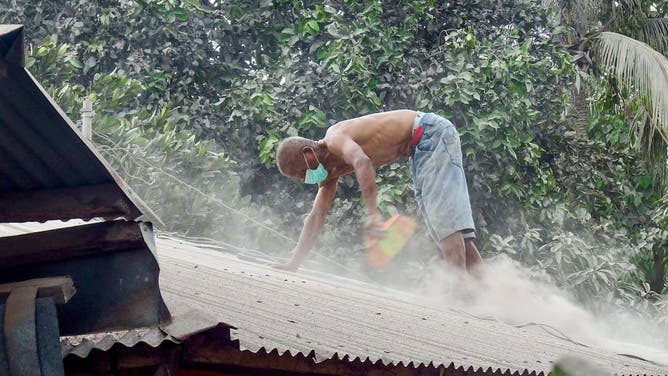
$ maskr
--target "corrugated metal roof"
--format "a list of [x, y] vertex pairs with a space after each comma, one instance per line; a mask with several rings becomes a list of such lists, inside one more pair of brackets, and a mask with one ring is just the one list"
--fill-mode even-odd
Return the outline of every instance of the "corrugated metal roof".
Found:
[[19, 235], [33, 232], [54, 230], [88, 224], [99, 223], [101, 220], [96, 218], [89, 221], [74, 219], [66, 221], [56, 220], [41, 222], [39, 222], [4, 223], [0, 225], [0, 237], [7, 236]]
[[86, 359], [92, 350], [109, 351], [115, 344], [130, 348], [142, 343], [156, 348], [166, 341], [177, 344], [189, 336], [215, 328], [221, 327], [230, 328], [227, 324], [214, 322], [205, 317], [206, 315], [193, 309], [173, 317], [173, 322], [165, 327], [140, 328], [120, 331], [72, 336], [61, 337], [61, 351], [63, 359], [70, 354]]
[[[536, 326], [519, 328], [500, 322], [480, 319], [461, 311], [434, 307], [420, 303], [420, 297], [380, 286], [333, 276], [304, 272], [288, 273], [239, 259], [236, 255], [211, 249], [178, 238], [158, 237], [157, 241], [158, 257], [161, 268], [160, 283], [163, 297], [172, 312], [194, 309], [205, 313], [207, 318], [201, 322], [224, 322], [231, 325], [231, 339], [237, 341], [241, 350], [262, 354], [277, 354], [282, 357], [309, 358], [317, 362], [343, 360], [367, 365], [372, 364], [396, 365], [401, 368], [463, 370], [488, 374], [547, 374], [558, 360], [565, 356], [573, 356], [582, 359], [607, 372], [626, 375], [667, 375], [668, 367], [594, 347], [587, 347], [550, 335]], [[84, 336], [89, 339], [79, 351], [86, 354], [93, 348], [104, 349], [114, 337], [102, 340]], [[10, 226], [0, 224], [0, 234], [27, 232], [39, 224], [17, 224]], [[135, 343], [145, 342], [157, 346], [165, 339], [154, 341], [155, 333], [146, 331], [147, 339], [130, 335]], [[183, 338], [202, 329], [205, 325], [193, 323], [179, 333]], [[78, 346], [65, 345], [70, 353]], [[193, 316], [175, 313], [176, 318]], [[124, 335], [115, 335], [119, 342]]]
[[[23, 27], [19, 25], [0, 25], [0, 194], [32, 192], [36, 191], [87, 186], [114, 186], [113, 192], [123, 204], [124, 218], [133, 220], [145, 215], [155, 224], [161, 225], [160, 221], [114, 172], [96, 151], [92, 143], [84, 139], [77, 128], [68, 117], [49, 96], [23, 65]], [[38, 218], [32, 218], [27, 220], [69, 219], [74, 217], [58, 213], [40, 213]]]
[[480, 319], [459, 311], [428, 306], [420, 303], [420, 297], [334, 276], [315, 276], [304, 273], [288, 273], [240, 260], [236, 256], [204, 248], [176, 239], [157, 239], [161, 269], [161, 287], [165, 300], [170, 307], [186, 304], [202, 310], [238, 328], [232, 331], [232, 338], [239, 341], [241, 348], [254, 352], [288, 352], [292, 354], [312, 354], [317, 362], [333, 358], [418, 366], [428, 364], [507, 372], [548, 373], [556, 361], [566, 355], [574, 355], [612, 373], [668, 375], [668, 367], [592, 347], [586, 347], [549, 335], [538, 327], [519, 328], [499, 322]]
[[123, 331], [75, 336], [61, 337], [61, 352], [63, 357], [70, 355], [75, 355], [81, 358], [85, 358], [94, 350], [107, 351], [117, 344], [127, 347], [133, 347], [141, 343], [145, 343], [152, 347], [157, 347], [165, 341], [169, 341], [173, 343], [179, 343], [179, 340], [172, 337], [157, 327], [155, 328], [142, 328]]

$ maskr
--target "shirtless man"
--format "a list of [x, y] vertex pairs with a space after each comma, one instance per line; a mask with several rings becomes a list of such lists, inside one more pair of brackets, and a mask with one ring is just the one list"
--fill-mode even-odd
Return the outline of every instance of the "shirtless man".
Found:
[[322, 140], [315, 141], [299, 137], [290, 137], [280, 142], [277, 152], [277, 166], [282, 174], [294, 180], [311, 184], [318, 184], [319, 188], [311, 211], [307, 216], [292, 258], [289, 263], [274, 267], [295, 272], [317, 240], [336, 192], [338, 177], [354, 173], [359, 184], [366, 211], [365, 238], [368, 243], [379, 237], [383, 221], [376, 204], [375, 167], [391, 163], [402, 157], [408, 157], [418, 205], [431, 236], [438, 243], [446, 263], [462, 271], [471, 271], [477, 265], [481, 264], [481, 257], [473, 241], [475, 233], [467, 186], [462, 165], [462, 153], [458, 132], [449, 120], [432, 113], [423, 113], [410, 110], [399, 110], [373, 114], [342, 121], [330, 127]]

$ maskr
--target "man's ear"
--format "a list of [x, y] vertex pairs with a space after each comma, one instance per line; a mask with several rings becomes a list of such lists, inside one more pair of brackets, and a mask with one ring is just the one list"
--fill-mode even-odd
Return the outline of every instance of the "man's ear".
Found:
[[306, 163], [306, 168], [308, 169], [310, 168], [309, 163], [309, 159], [313, 157], [310, 155], [309, 155], [311, 152], [310, 148], [308, 146], [304, 146], [301, 151], [302, 151], [302, 157], [303, 159]]
[[311, 157], [315, 155], [315, 151], [312, 148], [308, 146], [304, 146], [302, 149], [302, 153], [305, 157], [308, 153]]

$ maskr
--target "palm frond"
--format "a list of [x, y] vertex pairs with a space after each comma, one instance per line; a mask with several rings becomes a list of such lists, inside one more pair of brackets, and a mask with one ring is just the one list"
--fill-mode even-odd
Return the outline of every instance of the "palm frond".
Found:
[[602, 32], [598, 38], [598, 44], [595, 51], [604, 67], [608, 69], [629, 89], [638, 93], [643, 105], [649, 113], [651, 123], [656, 127], [664, 142], [668, 144], [668, 59], [663, 55], [645, 43], [617, 33], [609, 32]]
[[652, 18], [644, 20], [640, 32], [639, 40], [640, 39], [665, 55], [668, 53], [668, 18]]

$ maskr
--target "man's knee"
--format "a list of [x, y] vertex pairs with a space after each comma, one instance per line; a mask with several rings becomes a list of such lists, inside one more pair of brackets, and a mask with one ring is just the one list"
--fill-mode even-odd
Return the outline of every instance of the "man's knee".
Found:
[[441, 245], [446, 246], [449, 248], [463, 248], [464, 246], [464, 239], [461, 233], [461, 232], [458, 231], [441, 239]]

